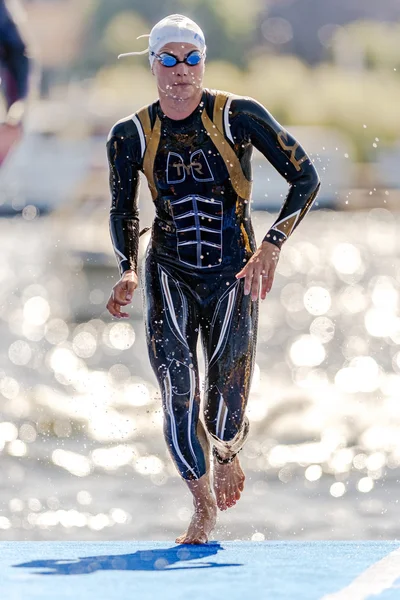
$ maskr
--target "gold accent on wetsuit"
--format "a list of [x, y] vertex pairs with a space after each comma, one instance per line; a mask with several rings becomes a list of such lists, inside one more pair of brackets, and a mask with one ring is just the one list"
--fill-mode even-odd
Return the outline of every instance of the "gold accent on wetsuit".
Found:
[[241, 198], [250, 199], [251, 191], [251, 182], [247, 180], [244, 174], [239, 160], [233, 149], [231, 147], [226, 140], [224, 135], [214, 123], [210, 119], [205, 109], [202, 110], [201, 117], [202, 121], [205, 128], [225, 163], [230, 177], [231, 183], [235, 191]]
[[277, 224], [274, 225], [272, 229], [277, 230], [281, 232], [288, 237], [291, 234], [298, 219], [298, 213], [295, 213], [286, 219]]
[[244, 239], [246, 251], [247, 251], [251, 253], [252, 252], [249, 241], [248, 235], [246, 231], [243, 223], [241, 223], [240, 228]]
[[218, 91], [215, 97], [213, 115], [213, 121], [219, 131], [223, 134], [224, 132], [223, 120], [224, 108], [230, 94], [222, 91]]
[[279, 143], [284, 150], [291, 152], [290, 157], [290, 161], [295, 167], [297, 171], [301, 171], [300, 165], [308, 158], [305, 156], [298, 160], [294, 157], [299, 144], [297, 143], [291, 146], [287, 145], [286, 142], [287, 135], [285, 131], [280, 131], [277, 136]]
[[161, 122], [158, 115], [152, 129], [148, 110], [148, 106], [147, 106], [138, 111], [137, 116], [141, 123], [143, 128], [146, 140], [146, 147], [143, 159], [143, 172], [147, 178], [148, 184], [153, 200], [157, 198], [158, 193], [154, 179], [154, 163], [161, 135]]

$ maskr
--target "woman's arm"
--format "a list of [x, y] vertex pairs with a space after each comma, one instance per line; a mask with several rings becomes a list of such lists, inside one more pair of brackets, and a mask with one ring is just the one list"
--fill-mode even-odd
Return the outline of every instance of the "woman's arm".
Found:
[[127, 271], [131, 270], [137, 273], [139, 237], [139, 211], [138, 207], [139, 185], [139, 166], [137, 162], [136, 153], [139, 140], [134, 124], [127, 120], [118, 123], [113, 127], [107, 141], [107, 151], [109, 166], [109, 177], [111, 197], [111, 203], [109, 223], [110, 233], [116, 258], [118, 263], [121, 276]]
[[262, 105], [250, 98], [238, 98], [231, 102], [231, 131], [235, 142], [241, 138], [251, 143], [262, 153], [289, 184], [289, 189], [279, 214], [277, 218], [265, 236], [263, 240], [271, 243], [280, 248], [284, 242], [299, 224], [311, 207], [317, 195], [320, 185], [318, 174], [310, 159], [300, 145], [272, 116]]

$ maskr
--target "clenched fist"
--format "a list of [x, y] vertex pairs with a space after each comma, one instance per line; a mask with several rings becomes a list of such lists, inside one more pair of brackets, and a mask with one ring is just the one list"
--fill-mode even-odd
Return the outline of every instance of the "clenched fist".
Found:
[[138, 276], [134, 271], [130, 270], [124, 272], [121, 278], [114, 286], [112, 290], [108, 301], [106, 307], [110, 313], [112, 315], [118, 318], [128, 318], [129, 314], [125, 312], [121, 312], [121, 307], [130, 304], [132, 299], [133, 294], [138, 285]]

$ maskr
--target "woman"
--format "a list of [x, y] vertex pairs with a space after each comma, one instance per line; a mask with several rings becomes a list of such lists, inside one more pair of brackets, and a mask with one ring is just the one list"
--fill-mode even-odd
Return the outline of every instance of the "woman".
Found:
[[[152, 72], [156, 79], [159, 96], [157, 101], [115, 124], [107, 141], [112, 199], [110, 215], [110, 231], [122, 279], [114, 286], [107, 307], [116, 318], [128, 318], [121, 308], [129, 303], [138, 284], [137, 266], [139, 223], [137, 206], [139, 170], [146, 175], [156, 211], [143, 271], [146, 328], [149, 356], [162, 393], [165, 437], [174, 463], [193, 495], [194, 513], [187, 531], [175, 541], [182, 543], [205, 543], [215, 525], [217, 509], [224, 510], [234, 505], [241, 495], [245, 479], [238, 456], [248, 434], [249, 424], [245, 414], [255, 356], [259, 294], [263, 300], [271, 288], [281, 246], [311, 207], [319, 187], [318, 174], [303, 149], [256, 100], [203, 88], [206, 47], [203, 32], [192, 20], [180, 15], [170, 15], [155, 25], [150, 34], [148, 51]], [[257, 248], [250, 219], [251, 161], [252, 146], [256, 146], [291, 185], [278, 218]], [[199, 331], [202, 339], [206, 365], [203, 413], [200, 420], [200, 396], [196, 348]], [[213, 482], [210, 478], [210, 454], [213, 460]]]

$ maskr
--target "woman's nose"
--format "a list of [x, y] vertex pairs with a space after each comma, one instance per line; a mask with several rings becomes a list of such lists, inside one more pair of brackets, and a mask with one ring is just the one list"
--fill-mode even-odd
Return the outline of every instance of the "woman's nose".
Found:
[[182, 62], [183, 63], [178, 63], [176, 66], [176, 73], [181, 76], [184, 76], [188, 75], [189, 71], [189, 67], [186, 63]]

